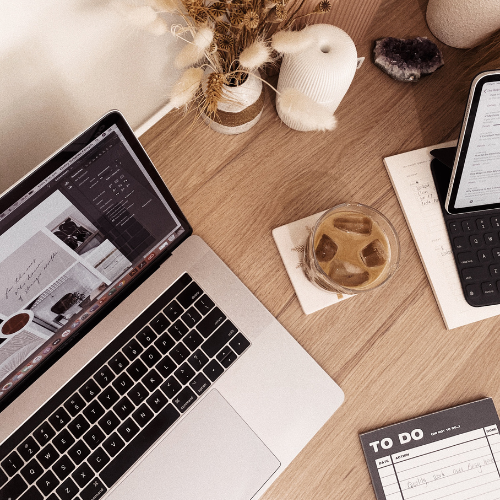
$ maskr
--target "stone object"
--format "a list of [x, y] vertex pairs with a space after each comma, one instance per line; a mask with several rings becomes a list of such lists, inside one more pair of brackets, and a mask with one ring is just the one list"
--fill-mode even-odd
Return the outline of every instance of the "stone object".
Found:
[[434, 36], [447, 45], [457, 48], [471, 48], [477, 46], [500, 29], [500, 0], [429, 0], [427, 7], [426, 16], [427, 23]]
[[374, 64], [394, 79], [400, 81], [416, 82], [423, 76], [431, 74], [444, 64], [442, 53], [434, 42], [424, 37], [419, 37], [412, 39], [401, 39], [392, 37], [388, 37], [376, 41], [374, 51]]

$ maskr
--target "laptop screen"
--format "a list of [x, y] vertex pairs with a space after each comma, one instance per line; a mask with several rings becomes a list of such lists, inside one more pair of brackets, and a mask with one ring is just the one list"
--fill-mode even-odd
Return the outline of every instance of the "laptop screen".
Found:
[[110, 304], [143, 273], [163, 254], [167, 253], [190, 228], [139, 144], [118, 113], [113, 113], [104, 119], [105, 129], [85, 140], [81, 136], [39, 169], [36, 185], [27, 178], [14, 191], [23, 195], [0, 206], [0, 401], [30, 376], [70, 339], [75, 336]]

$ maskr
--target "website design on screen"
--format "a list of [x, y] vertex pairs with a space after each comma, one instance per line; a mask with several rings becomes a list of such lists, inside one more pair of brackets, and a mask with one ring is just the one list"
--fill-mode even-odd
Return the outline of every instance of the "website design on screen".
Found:
[[151, 181], [119, 131], [110, 129], [87, 151], [58, 169], [58, 175], [43, 185], [41, 190], [31, 190], [36, 194], [0, 221], [0, 399], [76, 331], [118, 291], [124, 288], [184, 231], [179, 221]]

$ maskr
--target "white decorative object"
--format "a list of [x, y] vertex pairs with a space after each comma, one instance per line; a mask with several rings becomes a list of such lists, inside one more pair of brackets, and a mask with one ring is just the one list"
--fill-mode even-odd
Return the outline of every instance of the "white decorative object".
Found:
[[[357, 65], [357, 52], [353, 40], [342, 29], [326, 24], [315, 24], [302, 29], [302, 34], [312, 40], [301, 51], [292, 53], [285, 53], [282, 63], [278, 83], [279, 94], [287, 89], [295, 89], [325, 108], [330, 114], [334, 113], [348, 89], [353, 79]], [[280, 117], [286, 125], [293, 129], [301, 131], [317, 130], [321, 128], [312, 128], [302, 121], [295, 119], [281, 107], [278, 93], [277, 104], [277, 110]]]
[[[261, 117], [264, 103], [264, 91], [262, 82], [256, 70], [249, 74], [245, 82], [238, 86], [233, 87], [225, 85], [223, 87], [223, 99], [219, 101], [216, 114], [213, 118], [208, 116], [204, 113], [201, 114], [202, 118], [209, 127], [216, 131], [224, 134], [233, 135], [245, 132], [255, 125]], [[214, 70], [210, 69], [206, 70], [202, 85], [203, 92], [206, 91], [208, 75]]]
[[478, 45], [495, 32], [500, 29], [500, 0], [429, 0], [426, 17], [429, 28], [436, 38], [447, 45], [457, 48], [470, 48]]

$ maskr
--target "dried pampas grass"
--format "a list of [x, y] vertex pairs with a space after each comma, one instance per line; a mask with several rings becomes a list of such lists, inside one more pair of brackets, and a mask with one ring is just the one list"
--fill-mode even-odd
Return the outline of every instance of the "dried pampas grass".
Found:
[[210, 47], [214, 38], [214, 32], [208, 26], [199, 28], [194, 37], [193, 42], [185, 46], [177, 56], [174, 62], [175, 66], [180, 69], [186, 68], [195, 64], [205, 57], [205, 53]]
[[158, 15], [156, 11], [150, 6], [145, 5], [138, 7], [132, 8], [128, 13], [127, 18], [130, 23], [138, 27], [145, 28], [156, 20]]
[[[177, 108], [192, 102], [199, 112], [208, 116], [217, 114], [218, 103], [243, 99], [224, 91], [225, 86], [232, 88], [241, 87], [248, 79], [250, 74], [254, 74], [256, 79], [265, 83], [275, 90], [271, 84], [260, 78], [257, 70], [276, 59], [276, 51], [282, 54], [301, 52], [312, 42], [303, 33], [291, 31], [299, 20], [311, 15], [328, 12], [334, 0], [315, 0], [316, 6], [307, 13], [303, 0], [110, 0], [115, 9], [120, 12], [129, 25], [159, 36], [170, 33], [186, 43], [174, 59], [174, 67], [185, 71], [172, 89], [170, 105]], [[299, 105], [290, 106], [290, 112], [300, 113], [304, 110]], [[169, 14], [174, 14], [179, 20], [169, 26], [171, 19]], [[206, 82], [201, 76], [204, 71], [207, 78]], [[332, 127], [331, 122], [323, 128]], [[285, 92], [284, 103], [288, 99]]]
[[169, 27], [165, 21], [162, 18], [158, 17], [158, 18], [146, 27], [147, 31], [157, 36], [161, 36], [168, 32], [169, 31]]
[[181, 76], [174, 86], [171, 93], [170, 105], [173, 107], [178, 108], [190, 102], [194, 98], [199, 87], [204, 73], [201, 68], [188, 68]]
[[309, 35], [302, 30], [300, 31], [280, 31], [274, 34], [271, 41], [271, 45], [273, 49], [282, 54], [291, 54], [300, 52], [307, 48], [313, 41]]
[[299, 91], [293, 88], [289, 88], [282, 92], [277, 98], [279, 102], [281, 113], [290, 120], [299, 122], [308, 131], [330, 131], [334, 129], [337, 123], [336, 119], [328, 110]]
[[271, 48], [266, 44], [262, 41], [256, 41], [242, 51], [239, 57], [239, 63], [240, 67], [246, 70], [252, 71], [268, 63], [272, 60], [271, 55]]
[[201, 27], [197, 32], [194, 38], [193, 43], [201, 49], [205, 50], [209, 48], [213, 40], [214, 36], [214, 31], [208, 27]]
[[[112, 4], [115, 9], [121, 13], [129, 24], [136, 27], [141, 28], [157, 36], [163, 35], [169, 31], [169, 28], [167, 24], [151, 6], [144, 5], [139, 7], [126, 4], [118, 0], [115, 0]], [[175, 0], [167, 0], [172, 2]]]
[[153, 7], [157, 9], [161, 12], [172, 13], [180, 13], [179, 5], [177, 0], [149, 0], [148, 3]]
[[174, 61], [175, 66], [179, 69], [183, 69], [198, 63], [204, 56], [205, 52], [195, 45], [191, 44], [187, 44], [176, 57]]

